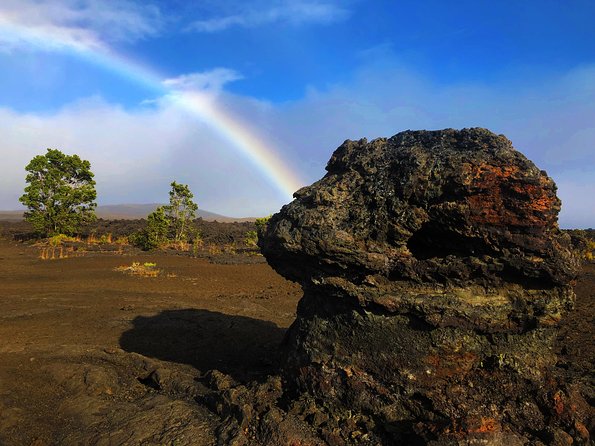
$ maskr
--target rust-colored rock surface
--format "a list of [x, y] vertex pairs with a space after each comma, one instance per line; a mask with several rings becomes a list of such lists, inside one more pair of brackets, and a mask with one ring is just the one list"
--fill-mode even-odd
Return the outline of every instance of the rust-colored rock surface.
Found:
[[[366, 432], [365, 444], [481, 444], [500, 445], [547, 444], [566, 435], [578, 444], [585, 441], [583, 425], [586, 416], [580, 395], [556, 380], [553, 370], [557, 358], [551, 349], [559, 321], [573, 305], [572, 285], [580, 265], [571, 253], [569, 238], [556, 226], [560, 203], [553, 180], [513, 147], [509, 140], [484, 129], [446, 130], [438, 131], [406, 131], [387, 139], [347, 141], [334, 152], [323, 179], [295, 193], [295, 200], [272, 217], [259, 245], [270, 264], [282, 275], [300, 283], [304, 290], [297, 317], [286, 339], [285, 380], [294, 393], [333, 414], [338, 438], [357, 444], [354, 432]], [[576, 410], [570, 415], [557, 407], [571, 400]]]

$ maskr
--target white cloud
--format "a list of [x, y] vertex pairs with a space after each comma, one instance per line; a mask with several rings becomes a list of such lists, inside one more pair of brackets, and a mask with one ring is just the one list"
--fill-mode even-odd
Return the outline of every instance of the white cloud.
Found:
[[121, 41], [129, 42], [154, 34], [159, 30], [161, 22], [160, 12], [155, 6], [138, 4], [130, 0], [1, 0], [0, 5], [0, 49], [7, 51], [22, 47], [33, 47], [52, 50], [63, 49], [85, 50], [90, 49], [106, 49], [106, 42]]
[[[232, 27], [239, 27], [250, 28], [277, 23], [282, 23], [292, 25], [315, 24], [328, 24], [346, 19], [350, 14], [349, 10], [343, 6], [328, 1], [302, 0], [301, 1], [245, 2], [234, 4], [234, 14], [220, 15], [219, 8], [215, 8], [215, 16], [208, 19], [197, 20], [188, 25], [187, 30], [201, 32], [216, 32], [225, 30]], [[226, 10], [230, 10], [229, 5]]]
[[[273, 104], [221, 91], [212, 99], [266, 136], [297, 172], [309, 182], [319, 179], [333, 150], [347, 138], [390, 136], [405, 129], [425, 129], [485, 127], [509, 137], [515, 146], [557, 181], [563, 205], [560, 222], [563, 227], [595, 226], [595, 67], [580, 67], [562, 76], [539, 80], [539, 90], [528, 83], [505, 86], [475, 84], [439, 85], [413, 71], [385, 63], [380, 70], [371, 60], [368, 64], [351, 82], [336, 85], [324, 91], [311, 88], [303, 99], [289, 103]], [[51, 116], [19, 114], [9, 110], [0, 110], [0, 151], [3, 161], [0, 167], [0, 209], [15, 207], [24, 184], [24, 165], [34, 156], [53, 146], [90, 159], [97, 176], [100, 200], [105, 203], [165, 201], [169, 183], [174, 179], [190, 184], [202, 208], [232, 215], [262, 215], [277, 209], [283, 204], [270, 185], [250, 163], [203, 123], [175, 107], [175, 102], [160, 97], [151, 108], [130, 111], [96, 100], [74, 104]], [[222, 70], [217, 75], [195, 74], [169, 81], [172, 87], [221, 86], [238, 74]]]
[[188, 90], [209, 91], [216, 92], [221, 90], [225, 84], [238, 80], [243, 79], [243, 76], [235, 70], [224, 68], [216, 68], [211, 70], [203, 72], [193, 73], [182, 75], [175, 78], [167, 79], [163, 81], [164, 86], [174, 90]]
[[333, 149], [346, 139], [373, 138], [392, 135], [407, 129], [430, 129], [476, 127], [486, 127], [497, 133], [503, 133], [513, 142], [514, 146], [548, 173], [558, 184], [563, 203], [560, 222], [563, 227], [595, 226], [595, 106], [595, 67], [582, 67], [571, 71], [567, 75], [540, 81], [538, 90], [528, 83], [505, 87], [479, 84], [438, 85], [411, 70], [383, 65], [381, 70], [373, 62], [349, 83], [336, 85], [324, 91], [311, 90], [303, 100], [276, 108], [270, 127], [275, 129], [277, 138], [295, 148], [303, 162], [302, 168], [313, 182], [324, 174], [323, 169]]
[[0, 109], [0, 153], [2, 160], [0, 179], [0, 209], [14, 209], [19, 207], [18, 198], [23, 193], [26, 164], [36, 155], [45, 153], [45, 148], [56, 148], [70, 154], [75, 153], [91, 162], [97, 185], [99, 204], [167, 202], [170, 181], [189, 184], [201, 208], [233, 216], [261, 216], [278, 210], [284, 203], [276, 191], [258, 171], [206, 125], [175, 107], [169, 100], [159, 101], [156, 107], [130, 111], [94, 98], [67, 106], [52, 116], [17, 113], [7, 109]]
[[582, 169], [574, 169], [562, 171], [554, 176], [558, 187], [558, 195], [562, 202], [562, 207], [561, 226], [567, 228], [595, 228], [595, 182], [593, 179], [595, 175], [595, 171], [592, 164]]

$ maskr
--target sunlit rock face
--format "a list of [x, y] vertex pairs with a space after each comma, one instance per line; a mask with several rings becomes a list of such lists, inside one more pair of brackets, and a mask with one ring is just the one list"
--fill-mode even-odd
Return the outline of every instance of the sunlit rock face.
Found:
[[303, 285], [304, 296], [298, 307], [297, 318], [286, 337], [285, 379], [299, 393], [311, 395], [335, 411], [348, 410], [368, 414], [387, 440], [442, 444], [524, 444], [527, 440], [546, 441], [561, 432], [577, 417], [567, 416], [566, 426], [556, 411], [554, 397], [570, 399], [551, 376], [556, 360], [551, 348], [558, 322], [573, 305], [572, 283], [578, 272], [578, 263], [571, 253], [569, 239], [556, 226], [560, 203], [553, 180], [513, 147], [508, 139], [484, 129], [446, 130], [438, 131], [405, 131], [387, 139], [347, 141], [333, 153], [323, 179], [296, 192], [294, 201], [273, 216], [259, 243], [269, 263], [282, 275]]

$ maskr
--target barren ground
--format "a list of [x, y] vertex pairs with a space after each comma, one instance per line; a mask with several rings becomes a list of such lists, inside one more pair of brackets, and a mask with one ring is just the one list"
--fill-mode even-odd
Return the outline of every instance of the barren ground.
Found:
[[[110, 444], [165, 444], [181, 432], [196, 436], [186, 444], [214, 444], [216, 416], [195, 398], [190, 398], [188, 389], [211, 369], [220, 370], [240, 382], [263, 379], [277, 370], [277, 347], [295, 316], [295, 309], [301, 294], [299, 287], [281, 278], [267, 264], [211, 264], [207, 260], [160, 253], [88, 253], [82, 256], [55, 260], [40, 260], [38, 247], [0, 239], [0, 445]], [[591, 390], [595, 347], [593, 336], [593, 317], [595, 305], [595, 264], [587, 265], [577, 285], [577, 308], [563, 323], [560, 340], [560, 369], [584, 383]], [[155, 262], [164, 273], [157, 277], [136, 277], [113, 269], [134, 262]], [[178, 374], [178, 379], [166, 379], [173, 374]], [[160, 370], [157, 378], [149, 372]]]
[[[77, 389], [71, 388], [79, 372], [88, 388], [94, 371], [87, 366], [103, 359], [101, 355], [120, 355], [124, 352], [135, 352], [151, 358], [188, 365], [201, 371], [217, 369], [231, 375], [240, 382], [258, 378], [274, 371], [276, 348], [295, 316], [295, 308], [300, 296], [300, 288], [278, 276], [266, 263], [227, 265], [212, 264], [205, 260], [173, 255], [144, 253], [128, 255], [92, 253], [79, 257], [45, 261], [38, 258], [38, 248], [0, 239], [0, 445], [61, 444], [73, 431], [85, 429], [87, 420], [81, 419], [85, 408], [69, 407], [64, 403]], [[157, 277], [137, 277], [113, 270], [118, 266], [129, 265], [134, 261], [155, 262], [164, 274]], [[106, 377], [98, 377], [96, 393], [119, 396]], [[137, 370], [117, 370], [118, 373], [137, 375]], [[120, 387], [119, 392], [131, 390]]]

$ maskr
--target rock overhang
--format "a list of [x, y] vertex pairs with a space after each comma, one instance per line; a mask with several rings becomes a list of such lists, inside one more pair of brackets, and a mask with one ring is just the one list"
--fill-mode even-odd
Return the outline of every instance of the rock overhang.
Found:
[[[578, 262], [572, 255], [569, 238], [556, 226], [560, 203], [553, 180], [513, 147], [507, 138], [484, 129], [473, 128], [464, 130], [406, 131], [389, 138], [344, 142], [333, 154], [327, 166], [327, 173], [321, 180], [297, 192], [294, 200], [271, 219], [265, 239], [261, 243], [264, 254], [277, 271], [313, 290], [319, 287], [326, 293], [355, 297], [362, 307], [377, 305], [390, 312], [428, 312], [427, 322], [436, 323], [478, 323], [490, 330], [521, 330], [541, 324], [549, 325], [571, 307], [573, 298], [571, 284], [578, 272]], [[492, 314], [476, 318], [481, 305], [487, 306]], [[441, 318], [435, 317], [443, 308], [449, 314]]]

